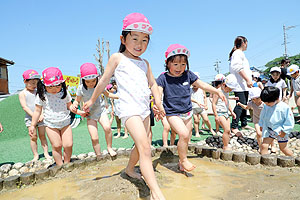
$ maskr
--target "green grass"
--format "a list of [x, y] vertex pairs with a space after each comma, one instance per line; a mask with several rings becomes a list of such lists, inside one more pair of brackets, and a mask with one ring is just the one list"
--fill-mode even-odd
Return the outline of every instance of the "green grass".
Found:
[[[2, 123], [4, 130], [0, 135], [0, 166], [4, 163], [11, 163], [22, 162], [24, 163], [32, 159], [33, 157], [30, 147], [30, 138], [26, 127], [24, 123], [25, 112], [22, 109], [16, 94], [0, 102], [0, 122]], [[87, 130], [86, 120], [83, 120], [78, 127], [72, 130], [73, 134], [73, 154], [76, 155], [83, 153], [93, 152], [90, 136]], [[153, 146], [162, 146], [162, 132], [163, 128], [160, 122], [156, 122], [154, 127], [152, 127], [153, 136], [152, 143]], [[121, 147], [128, 148], [133, 146], [133, 141], [130, 137], [126, 139], [118, 138], [113, 140], [113, 147], [119, 148]], [[104, 134], [102, 127], [98, 124], [99, 139], [102, 150], [106, 149], [106, 146]], [[200, 138], [192, 137], [192, 142], [197, 142], [206, 138], [211, 135], [205, 131]], [[39, 140], [38, 142], [38, 151], [41, 157], [44, 155]], [[113, 135], [116, 135], [116, 124], [114, 120], [112, 125]], [[208, 116], [214, 128], [215, 126], [213, 116]], [[300, 125], [296, 123], [294, 130], [300, 130]], [[51, 152], [51, 145], [48, 139], [49, 152]], [[253, 126], [253, 123], [249, 123], [250, 126]]]

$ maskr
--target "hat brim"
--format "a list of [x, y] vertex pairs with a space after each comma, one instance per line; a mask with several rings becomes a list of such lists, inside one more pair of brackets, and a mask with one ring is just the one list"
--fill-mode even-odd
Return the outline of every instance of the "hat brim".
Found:
[[50, 84], [47, 84], [44, 82], [45, 87], [46, 86], [55, 86], [59, 85], [64, 82], [66, 81], [64, 80], [60, 80], [56, 81]]

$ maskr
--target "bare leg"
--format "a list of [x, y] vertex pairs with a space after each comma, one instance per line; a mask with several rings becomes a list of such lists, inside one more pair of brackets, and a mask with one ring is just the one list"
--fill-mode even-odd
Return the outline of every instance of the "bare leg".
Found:
[[91, 137], [92, 145], [96, 155], [97, 156], [101, 155], [101, 150], [99, 142], [98, 130], [97, 125], [97, 121], [92, 119], [87, 119], [87, 125], [90, 136]]
[[230, 118], [227, 118], [227, 119], [223, 116], [219, 116], [220, 122], [221, 127], [222, 125], [223, 131], [224, 129], [222, 140], [223, 138], [223, 150], [230, 150], [230, 149], [228, 145], [229, 145], [230, 137]]
[[162, 139], [163, 141], [163, 147], [168, 147], [168, 135], [170, 130], [170, 126], [165, 116], [162, 121], [163, 127]]
[[62, 145], [64, 149], [63, 155], [64, 157], [64, 163], [69, 163], [72, 155], [73, 139], [72, 133], [72, 129], [70, 125], [69, 125], [65, 127], [61, 130]]
[[134, 141], [136, 146], [135, 147], [136, 150], [131, 153], [136, 155], [131, 155], [130, 158], [128, 165], [129, 166], [134, 164], [130, 162], [136, 162], [136, 158], [138, 158], [140, 165], [141, 172], [145, 180], [151, 191], [152, 197], [154, 199], [165, 199], [160, 189], [156, 180], [152, 164], [151, 155], [151, 150], [149, 140], [147, 135], [149, 134], [150, 128], [150, 120], [149, 115], [143, 122], [139, 116], [131, 116], [126, 122], [126, 126], [132, 137]]
[[40, 126], [42, 127], [38, 127], [38, 133], [41, 143], [44, 153], [45, 158], [47, 159], [51, 159], [51, 157], [48, 152], [48, 145], [47, 140], [45, 134], [45, 126]]
[[203, 123], [205, 123], [209, 129], [212, 134], [212, 135], [216, 135], [216, 132], [213, 130], [210, 122], [207, 114], [205, 113], [201, 114], [201, 115]]
[[287, 156], [293, 156], [293, 152], [288, 148], [287, 143], [287, 142], [283, 143], [278, 143], [279, 145], [280, 150]]
[[268, 149], [269, 145], [273, 142], [274, 139], [267, 137], [269, 138], [263, 138], [263, 141], [261, 147], [261, 155], [269, 154], [268, 153]]
[[35, 128], [34, 133], [31, 137], [30, 135], [30, 143], [31, 149], [33, 153], [34, 158], [33, 159], [32, 161], [37, 161], [39, 159], [39, 155], [37, 149], [37, 128], [36, 130]]
[[175, 143], [176, 137], [176, 133], [172, 128], [171, 130], [171, 134], [170, 141], [170, 145], [174, 145]]
[[200, 137], [199, 130], [200, 117], [199, 114], [193, 114], [194, 123], [195, 137]]
[[119, 138], [120, 137], [121, 129], [121, 121], [118, 116], [115, 116], [116, 121], [117, 125], [117, 136], [113, 137], [115, 138]]
[[121, 138], [125, 139], [128, 138], [128, 131], [126, 127], [124, 127], [124, 136]]
[[255, 124], [255, 126], [254, 124], [257, 136], [257, 140], [259, 147], [259, 151], [261, 151], [262, 139], [262, 132], [261, 132], [259, 124]]
[[183, 121], [182, 119], [177, 116], [167, 116], [168, 121], [171, 126], [171, 128], [175, 130], [175, 131], [179, 136], [179, 140], [177, 145], [180, 162], [185, 169], [192, 169], [196, 167], [187, 159], [187, 152], [188, 148], [189, 136], [191, 132], [192, 126], [192, 118], [188, 119], [189, 120]]
[[105, 133], [105, 137], [107, 145], [107, 149], [108, 153], [112, 156], [115, 156], [116, 154], [116, 153], [112, 148], [112, 133], [111, 128], [107, 114], [102, 114], [99, 120], [99, 122], [103, 128], [103, 129]]
[[61, 166], [63, 164], [62, 157], [62, 140], [60, 132], [58, 129], [46, 127], [46, 132], [51, 143], [52, 147], [52, 155], [56, 163], [56, 165]]

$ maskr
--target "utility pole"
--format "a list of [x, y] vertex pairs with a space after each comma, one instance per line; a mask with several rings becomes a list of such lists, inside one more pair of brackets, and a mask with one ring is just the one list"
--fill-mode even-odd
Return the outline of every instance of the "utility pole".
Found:
[[218, 73], [216, 74], [220, 74], [219, 63], [220, 65], [221, 61], [218, 61], [218, 58], [214, 65], [215, 67], [215, 71]]
[[288, 44], [287, 39], [287, 35], [286, 31], [292, 28], [295, 28], [297, 26], [291, 26], [285, 27], [287, 26], [283, 25], [284, 39], [284, 45], [283, 43], [285, 50], [283, 55], [286, 59], [288, 57], [287, 52], [287, 42]]

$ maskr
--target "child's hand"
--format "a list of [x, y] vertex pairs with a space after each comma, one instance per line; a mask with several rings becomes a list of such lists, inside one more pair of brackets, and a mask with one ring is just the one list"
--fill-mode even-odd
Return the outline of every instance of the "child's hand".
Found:
[[198, 102], [196, 103], [198, 104], [200, 108], [204, 108], [205, 106], [205, 105]]
[[32, 137], [33, 137], [34, 133], [35, 127], [31, 125], [28, 130], [29, 130], [29, 136]]
[[253, 85], [252, 81], [247, 81], [246, 83], [248, 88], [252, 88], [253, 86]]
[[239, 97], [234, 97], [231, 99], [235, 100], [239, 100]]
[[89, 112], [89, 108], [95, 103], [91, 100], [88, 100], [88, 101], [84, 103], [83, 107], [83, 111], [88, 112]]
[[236, 114], [233, 112], [231, 112], [231, 114], [234, 120], [235, 118], [236, 120]]
[[42, 122], [44, 118], [43, 114], [41, 114], [38, 120], [38, 122]]
[[279, 133], [279, 136], [283, 138], [284, 136], [285, 138], [286, 133], [282, 131]]
[[70, 106], [70, 108], [71, 112], [76, 113], [76, 112], [78, 108], [78, 106], [73, 104]]
[[158, 105], [157, 106], [157, 111], [159, 112], [156, 113], [157, 117], [158, 120], [162, 120], [165, 115], [165, 111], [162, 104]]
[[241, 103], [239, 102], [236, 103], [238, 104], [236, 105], [241, 106]]

